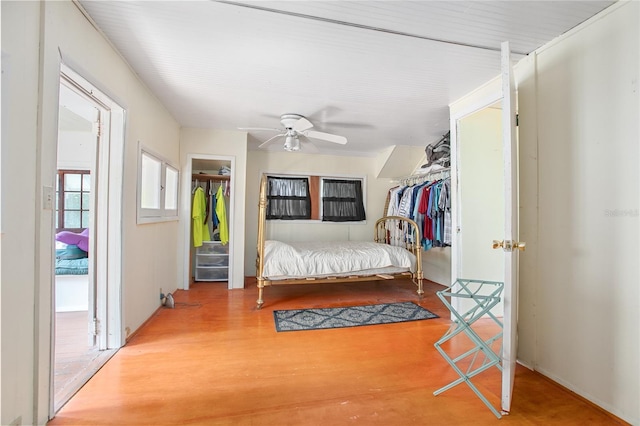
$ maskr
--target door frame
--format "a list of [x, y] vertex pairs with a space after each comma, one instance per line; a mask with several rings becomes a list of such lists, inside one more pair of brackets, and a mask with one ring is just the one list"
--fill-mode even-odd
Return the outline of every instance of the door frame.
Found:
[[455, 195], [451, 201], [453, 244], [451, 256], [451, 272], [452, 282], [461, 275], [462, 256], [462, 248], [460, 231], [461, 215], [461, 205], [459, 185], [459, 169], [460, 147], [458, 136], [459, 122], [465, 118], [502, 100], [502, 90], [499, 78], [490, 82], [471, 94], [470, 102], [460, 109], [456, 109], [450, 116], [450, 140], [452, 156], [451, 157], [451, 181], [452, 191]]
[[234, 252], [236, 248], [233, 245], [233, 240], [235, 221], [234, 207], [235, 193], [235, 157], [207, 154], [199, 154], [191, 153], [186, 155], [185, 163], [182, 166], [183, 173], [181, 177], [181, 195], [180, 220], [183, 225], [183, 264], [181, 281], [183, 290], [189, 290], [191, 282], [191, 210], [192, 206], [191, 193], [191, 177], [193, 173], [193, 160], [209, 160], [230, 162], [231, 166], [230, 184], [231, 184], [229, 211], [227, 215], [230, 239], [229, 240], [229, 250], [228, 289], [233, 289], [234, 261]]
[[[116, 350], [123, 345], [124, 339], [122, 324], [122, 206], [124, 159], [125, 121], [125, 110], [110, 97], [99, 90], [90, 82], [60, 60], [58, 85], [63, 80], [85, 96], [102, 111], [106, 111], [108, 117], [103, 117], [98, 145], [96, 154], [95, 175], [92, 179], [92, 185], [102, 185], [94, 196], [95, 214], [94, 228], [91, 232], [93, 239], [91, 246], [101, 256], [94, 256], [95, 266], [94, 270], [97, 304], [95, 313], [100, 323], [101, 332], [98, 336], [97, 343], [100, 348]], [[49, 357], [49, 418], [55, 417], [54, 384], [55, 362], [53, 354], [55, 353], [55, 297], [51, 297], [51, 319]], [[55, 294], [55, 276], [52, 256], [50, 275], [51, 295]], [[55, 230], [52, 214], [49, 225]], [[57, 156], [54, 154], [52, 161], [57, 164]], [[56, 135], [55, 140], [57, 152], [58, 139]], [[57, 171], [57, 165], [53, 169]]]
[[97, 182], [101, 182], [103, 186], [98, 192], [96, 200], [95, 248], [97, 252], [103, 253], [101, 261], [96, 258], [96, 289], [98, 293], [97, 316], [103, 320], [102, 346], [107, 349], [115, 349], [121, 347], [123, 342], [122, 317], [122, 204], [124, 164], [124, 146], [125, 110], [108, 96], [97, 89], [94, 85], [63, 63], [61, 63], [61, 74], [77, 88], [108, 112], [108, 117], [103, 117], [100, 140], [97, 153], [96, 174]]

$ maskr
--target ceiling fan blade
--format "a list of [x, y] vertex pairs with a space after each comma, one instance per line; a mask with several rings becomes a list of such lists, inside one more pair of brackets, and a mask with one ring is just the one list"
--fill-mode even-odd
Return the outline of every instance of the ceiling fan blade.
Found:
[[307, 138], [303, 136], [299, 138], [301, 142], [302, 145], [301, 150], [305, 153], [309, 153], [313, 154], [315, 153], [319, 153], [319, 149]]
[[298, 132], [302, 132], [309, 129], [313, 127], [313, 125], [310, 121], [303, 117], [301, 117], [295, 124], [292, 129]]
[[258, 146], [258, 148], [262, 148], [266, 146], [268, 144], [273, 141], [277, 138], [280, 137], [285, 136], [285, 134], [279, 134], [272, 137]]
[[346, 137], [341, 136], [327, 133], [310, 130], [302, 132], [304, 136], [315, 139], [324, 140], [330, 142], [340, 144], [344, 144], [348, 143]]
[[253, 131], [271, 131], [282, 132], [283, 129], [271, 128], [262, 128], [244, 127], [238, 127], [238, 130]]

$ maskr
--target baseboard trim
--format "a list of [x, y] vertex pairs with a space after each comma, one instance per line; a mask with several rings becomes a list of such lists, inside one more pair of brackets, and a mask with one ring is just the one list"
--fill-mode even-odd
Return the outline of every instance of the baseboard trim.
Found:
[[244, 288], [248, 288], [255, 287], [257, 284], [257, 278], [254, 276], [245, 276], [244, 283]]
[[125, 345], [134, 337], [138, 334], [137, 333], [151, 321], [151, 319], [155, 318], [164, 307], [161, 305], [139, 326], [139, 327], [125, 337]]
[[618, 424], [634, 424], [631, 419], [627, 420], [614, 413], [615, 409], [608, 404], [597, 400], [597, 398], [589, 399], [589, 398], [578, 393], [569, 386], [564, 384], [565, 383], [552, 375], [545, 372], [544, 370], [537, 369], [532, 371], [535, 374], [552, 384], [560, 388], [571, 395], [605, 414]]

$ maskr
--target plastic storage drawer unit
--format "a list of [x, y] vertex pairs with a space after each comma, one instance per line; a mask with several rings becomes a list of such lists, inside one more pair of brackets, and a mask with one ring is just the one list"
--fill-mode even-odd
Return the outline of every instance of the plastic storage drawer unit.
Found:
[[206, 268], [202, 267], [196, 269], [196, 281], [226, 281], [228, 278], [228, 267], [220, 268]]

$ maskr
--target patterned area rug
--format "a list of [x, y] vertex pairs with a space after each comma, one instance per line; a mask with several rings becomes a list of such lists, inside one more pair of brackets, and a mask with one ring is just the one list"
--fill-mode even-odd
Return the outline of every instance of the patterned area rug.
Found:
[[348, 307], [292, 310], [274, 310], [275, 325], [278, 332], [349, 327], [404, 322], [437, 318], [438, 316], [412, 302], [393, 303]]

